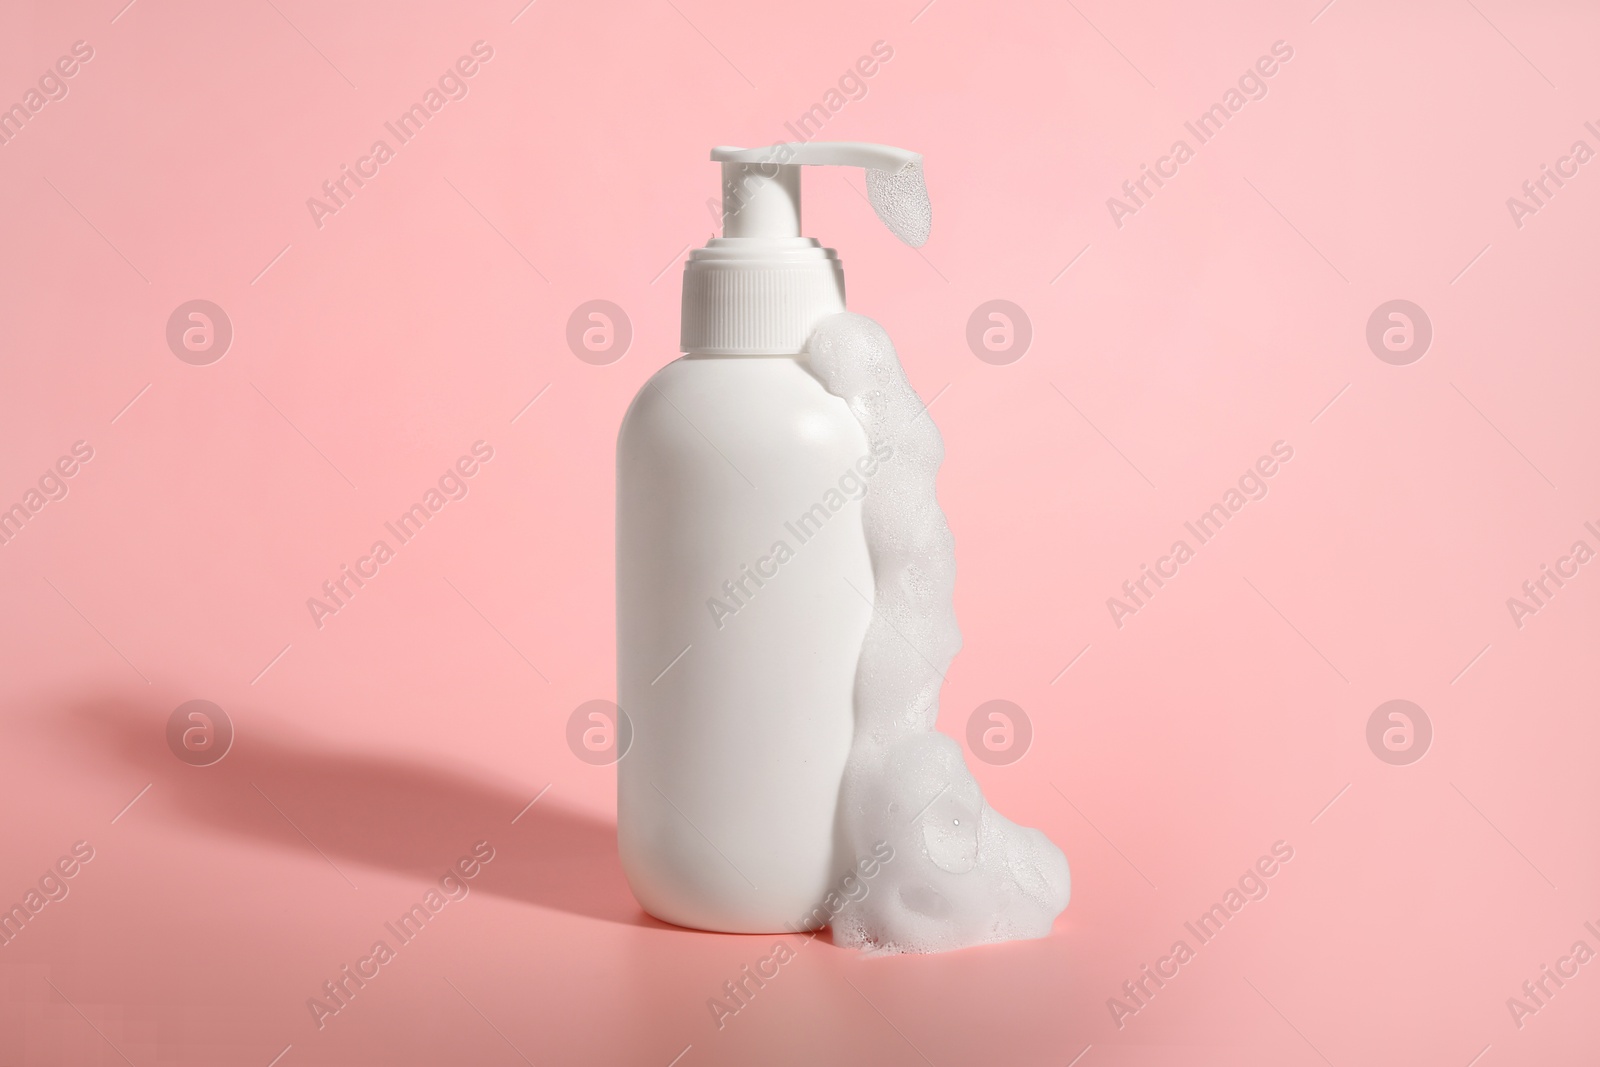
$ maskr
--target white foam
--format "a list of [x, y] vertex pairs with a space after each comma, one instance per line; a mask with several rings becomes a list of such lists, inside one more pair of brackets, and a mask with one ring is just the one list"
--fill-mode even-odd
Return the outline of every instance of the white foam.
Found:
[[865, 175], [870, 202], [881, 221], [904, 242], [912, 247], [921, 247], [931, 234], [931, 203], [927, 192], [921, 162], [912, 162], [896, 171], [867, 168]]
[[845, 399], [873, 446], [888, 444], [894, 453], [874, 478], [863, 503], [863, 523], [874, 570], [874, 615], [864, 639], [855, 682], [855, 735], [841, 790], [840, 821], [849, 856], [868, 856], [876, 842], [887, 841], [895, 850], [865, 895], [834, 921], [834, 941], [872, 952], [937, 952], [986, 942], [1045, 937], [1070, 896], [1070, 874], [1065, 856], [1042, 832], [1014, 824], [987, 804], [955, 740], [935, 730], [943, 674], [961, 644], [952, 601], [955, 568], [952, 536], [935, 496], [935, 477], [944, 453], [941, 435], [905, 376], [887, 333], [872, 319], [846, 312], [821, 321], [807, 345], [811, 367], [829, 391]]

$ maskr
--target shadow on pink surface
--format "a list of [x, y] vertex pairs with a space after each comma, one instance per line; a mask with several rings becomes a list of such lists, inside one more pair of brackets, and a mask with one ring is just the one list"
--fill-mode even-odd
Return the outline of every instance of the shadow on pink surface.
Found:
[[208, 832], [321, 855], [339, 876], [359, 887], [364, 867], [434, 881], [477, 842], [488, 839], [497, 854], [473, 885], [473, 889], [581, 916], [645, 928], [676, 929], [645, 914], [630, 893], [617, 855], [615, 824], [543, 797], [530, 806], [534, 790], [395, 754], [331, 749], [249, 714], [251, 724], [222, 760], [207, 768], [184, 765], [163, 744], [166, 710], [149, 701], [110, 693], [70, 703], [64, 714], [49, 717], [49, 729], [67, 735], [77, 751], [135, 768], [157, 784], [146, 802], [169, 818], [187, 821]]

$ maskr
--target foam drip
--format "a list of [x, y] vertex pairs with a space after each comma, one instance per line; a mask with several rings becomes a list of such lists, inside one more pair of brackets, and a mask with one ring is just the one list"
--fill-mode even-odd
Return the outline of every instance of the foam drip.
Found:
[[954, 542], [935, 495], [935, 478], [943, 456], [942, 437], [907, 380], [887, 333], [872, 319], [846, 312], [821, 320], [807, 346], [811, 367], [828, 390], [846, 401], [874, 448], [888, 443], [894, 456], [882, 465], [863, 502], [863, 524], [874, 573], [874, 614], [864, 639], [855, 681], [855, 734], [841, 789], [839, 820], [848, 855], [868, 855], [879, 840], [895, 849], [866, 896], [851, 904], [833, 923], [835, 941], [876, 953], [937, 952], [988, 942], [1044, 937], [1070, 897], [1070, 874], [1065, 856], [1042, 832], [1014, 824], [987, 804], [955, 740], [935, 730], [942, 675], [962, 642], [953, 610]]
[[926, 189], [921, 162], [912, 162], [897, 171], [867, 168], [865, 176], [870, 202], [879, 218], [894, 234], [911, 247], [920, 247], [927, 241], [931, 231], [931, 203]]

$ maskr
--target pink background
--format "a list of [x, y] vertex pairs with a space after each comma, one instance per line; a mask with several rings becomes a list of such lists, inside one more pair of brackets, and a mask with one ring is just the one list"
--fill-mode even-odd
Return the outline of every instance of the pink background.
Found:
[[[0, 955], [0, 1065], [669, 1063], [1206, 1064], [1557, 1064], [1597, 1055], [1600, 963], [1590, 962], [1519, 1028], [1505, 1002], [1600, 922], [1594, 697], [1600, 574], [1589, 564], [1519, 629], [1505, 602], [1600, 520], [1592, 317], [1600, 164], [1591, 162], [1519, 228], [1505, 202], [1600, 120], [1599, 12], [1580, 3], [1461, 0], [1032, 5], [646, 0], [629, 3], [11, 2], [0, 16], [0, 103], [16, 101], [79, 39], [95, 54], [0, 153], [7, 249], [0, 257], [0, 505], [10, 506], [80, 439], [95, 455], [0, 553], [0, 903], [10, 906], [80, 839], [96, 854]], [[994, 806], [1058, 841], [1073, 863], [1074, 899], [1049, 939], [926, 958], [863, 959], [819, 939], [719, 1031], [705, 1003], [775, 940], [684, 932], [642, 917], [614, 858], [614, 768], [583, 764], [565, 744], [567, 716], [583, 701], [613, 698], [613, 438], [628, 399], [676, 350], [680, 257], [710, 236], [711, 145], [771, 143], [880, 39], [895, 53], [820, 134], [923, 151], [936, 226], [921, 255], [898, 244], [871, 216], [852, 171], [806, 178], [807, 231], [841, 250], [853, 308], [885, 323], [948, 443], [939, 491], [957, 540], [963, 650], [949, 673], [940, 726], [962, 738], [972, 709], [995, 698], [1024, 707], [1036, 737], [1020, 762], [973, 765]], [[319, 1031], [305, 1004], [479, 839], [497, 850], [472, 887]], [[306, 602], [479, 439], [495, 457], [338, 615], [314, 626]], [[1105, 602], [1280, 439], [1295, 458], [1134, 617], [1114, 626]], [[305, 204], [478, 39], [495, 52], [453, 100], [320, 230]], [[1120, 1029], [1106, 1005], [1279, 839], [1295, 853], [1254, 901]], [[1120, 229], [1105, 204], [1280, 39], [1294, 57]], [[190, 698], [224, 707], [238, 736], [220, 764], [187, 767], [166, 748], [166, 718]], [[572, 309], [595, 298], [622, 305], [635, 332], [625, 357], [601, 367], [577, 360], [563, 338]], [[235, 337], [220, 362], [190, 366], [166, 346], [168, 315], [197, 297], [225, 309]], [[1422, 706], [1435, 734], [1423, 760], [1395, 767], [1367, 747], [1368, 716], [1397, 697]], [[1020, 361], [992, 366], [966, 346], [967, 317], [992, 298], [1025, 308], [1034, 340]], [[1421, 305], [1435, 336], [1420, 361], [1390, 366], [1364, 340], [1369, 315], [1393, 298]]]

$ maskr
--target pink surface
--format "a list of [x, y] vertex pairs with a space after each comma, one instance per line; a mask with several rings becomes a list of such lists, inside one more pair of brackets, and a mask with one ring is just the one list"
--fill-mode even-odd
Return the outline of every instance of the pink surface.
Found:
[[[39, 105], [0, 148], [7, 235], [0, 261], [0, 504], [31, 515], [1, 548], [0, 904], [53, 896], [0, 951], [0, 1064], [904, 1064], [1574, 1064], [1600, 1054], [1600, 875], [1594, 701], [1600, 573], [1568, 552], [1600, 549], [1592, 315], [1600, 173], [1575, 142], [1600, 150], [1599, 13], [1579, 3], [1460, 0], [1002, 7], [953, 1], [762, 7], [705, 0], [432, 4], [100, 0], [10, 5], [0, 16], [0, 102]], [[641, 916], [614, 856], [614, 768], [575, 759], [565, 737], [575, 707], [613, 696], [613, 437], [628, 399], [676, 350], [680, 257], [710, 234], [711, 144], [773, 142], [881, 40], [894, 52], [822, 125], [821, 138], [883, 141], [923, 151], [937, 222], [921, 255], [882, 231], [851, 172], [807, 177], [807, 230], [842, 251], [854, 309], [885, 323], [948, 443], [940, 494], [957, 540], [963, 650], [949, 673], [940, 725], [960, 738], [980, 704], [1014, 701], [1033, 729], [1024, 759], [973, 765], [997, 808], [1052, 835], [1073, 863], [1075, 896], [1050, 939], [927, 958], [867, 959], [794, 937], [795, 957], [719, 1030], [706, 1003], [778, 939], [683, 932]], [[190, 767], [167, 746], [168, 717], [196, 698], [222, 707], [236, 735], [220, 763]], [[358, 562], [480, 440], [493, 452], [417, 536], [381, 564]], [[575, 358], [567, 319], [591, 299], [624, 308], [632, 344], [610, 364]], [[991, 299], [1022, 307], [1033, 336], [1020, 360], [968, 347], [968, 318]], [[1217, 534], [1204, 544], [1186, 529], [1280, 441], [1293, 451]], [[1425, 354], [1368, 346], [1368, 318], [1392, 299], [1424, 308], [1433, 336]], [[409, 944], [385, 931], [481, 841], [491, 851]], [[1188, 931], [1278, 841], [1294, 853], [1257, 887], [1207, 944]], [[1423, 708], [1432, 736], [1392, 755], [1367, 723], [1391, 699]], [[1193, 554], [1130, 615], [1106, 605], [1181, 538]], [[306, 1003], [347, 965], [377, 972], [322, 1026]], [[377, 571], [338, 611], [315, 620], [306, 603], [347, 564]], [[403, 145], [385, 129], [445, 76], [439, 111]], [[193, 299], [224, 309], [232, 343], [182, 334]], [[345, 165], [370, 175], [335, 213], [306, 206]], [[1204, 144], [1185, 128], [1245, 78], [1237, 110]], [[1569, 572], [1529, 614], [1507, 607], [1547, 564]], [[1123, 992], [1149, 965], [1177, 971], [1148, 999]], [[1169, 175], [1133, 200], [1120, 190], [1147, 164]]]

